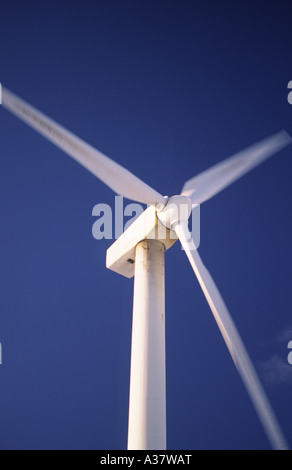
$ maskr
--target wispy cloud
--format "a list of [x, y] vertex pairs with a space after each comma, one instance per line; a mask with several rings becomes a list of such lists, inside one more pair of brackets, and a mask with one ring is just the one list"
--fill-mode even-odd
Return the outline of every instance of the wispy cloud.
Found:
[[290, 327], [284, 330], [278, 335], [277, 342], [281, 344], [285, 343], [285, 344], [292, 340], [292, 327]]
[[[292, 385], [292, 366], [288, 362], [287, 357], [283, 357], [278, 355], [274, 355], [266, 361], [261, 363], [260, 367], [263, 378], [269, 385], [273, 387], [281, 385]], [[288, 351], [287, 354], [288, 357]]]

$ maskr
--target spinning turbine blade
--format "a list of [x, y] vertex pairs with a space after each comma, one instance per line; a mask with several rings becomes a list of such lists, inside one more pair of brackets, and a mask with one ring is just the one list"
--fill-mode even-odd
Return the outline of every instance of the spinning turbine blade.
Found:
[[204, 202], [211, 198], [261, 163], [291, 143], [292, 139], [285, 130], [278, 133], [257, 143], [219, 163], [208, 169], [186, 182], [182, 191], [182, 195], [189, 196], [193, 204], [199, 204]]
[[222, 298], [210, 274], [202, 262], [197, 250], [195, 250], [191, 235], [188, 229], [187, 223], [184, 221], [179, 223], [175, 227], [176, 233], [185, 251], [205, 296], [213, 314], [234, 362], [245, 385], [269, 440], [273, 448], [279, 450], [289, 449], [287, 443], [260, 382], [237, 330]]
[[161, 203], [165, 206], [165, 201], [164, 197], [123, 167], [106, 156], [49, 118], [3, 87], [2, 88], [2, 103], [4, 107], [28, 124], [72, 157], [118, 194], [130, 199], [147, 204], [154, 204]]

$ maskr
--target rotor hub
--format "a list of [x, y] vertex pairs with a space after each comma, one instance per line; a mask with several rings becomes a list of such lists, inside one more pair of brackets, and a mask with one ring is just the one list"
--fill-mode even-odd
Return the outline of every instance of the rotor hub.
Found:
[[167, 228], [173, 230], [175, 224], [184, 221], [188, 221], [192, 210], [192, 203], [190, 199], [186, 196], [176, 195], [169, 198], [165, 206], [161, 209], [157, 207], [157, 216], [160, 222]]

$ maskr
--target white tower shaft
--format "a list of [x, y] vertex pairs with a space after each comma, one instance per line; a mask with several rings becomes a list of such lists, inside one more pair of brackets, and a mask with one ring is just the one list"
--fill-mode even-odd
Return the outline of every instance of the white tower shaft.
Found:
[[136, 246], [132, 335], [130, 393], [128, 436], [128, 450], [145, 450], [166, 449], [166, 402], [165, 379], [165, 295], [164, 244], [157, 240], [143, 240]]

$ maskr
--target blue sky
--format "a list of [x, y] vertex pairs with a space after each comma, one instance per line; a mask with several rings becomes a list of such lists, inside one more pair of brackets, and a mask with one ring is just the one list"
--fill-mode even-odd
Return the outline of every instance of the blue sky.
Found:
[[[186, 180], [232, 154], [283, 128], [292, 134], [292, 107], [287, 100], [287, 84], [292, 78], [291, 51], [291, 5], [286, 1], [138, 1], [28, 2], [1, 1], [0, 57], [1, 83], [137, 175], [164, 195], [178, 194]], [[3, 349], [0, 370], [0, 449], [126, 449], [130, 359], [131, 319], [133, 282], [105, 269], [105, 255], [109, 240], [96, 241], [92, 236], [92, 207], [99, 202], [114, 205], [114, 194], [87, 171], [5, 110], [0, 108], [0, 190], [1, 194], [0, 269], [0, 341]], [[202, 206], [200, 255], [212, 274], [232, 314], [286, 436], [292, 447], [292, 366], [288, 364], [288, 342], [292, 339], [291, 292], [291, 187], [292, 151], [289, 147]], [[178, 243], [166, 254], [167, 439], [169, 449], [269, 449], [267, 440], [184, 253]]]

